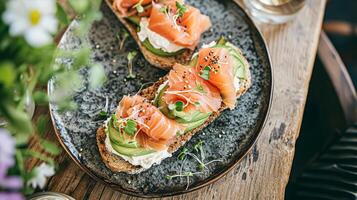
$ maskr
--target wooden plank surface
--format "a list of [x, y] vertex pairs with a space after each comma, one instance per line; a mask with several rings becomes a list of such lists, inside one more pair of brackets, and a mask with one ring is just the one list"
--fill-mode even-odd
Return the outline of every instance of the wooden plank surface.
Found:
[[[295, 142], [299, 133], [311, 75], [321, 28], [326, 0], [308, 0], [307, 5], [293, 22], [283, 25], [259, 25], [267, 42], [272, 59], [274, 79], [274, 98], [268, 121], [256, 145], [246, 158], [233, 170], [217, 182], [207, 187], [192, 193], [170, 198], [171, 199], [283, 199], [290, 172], [294, 154]], [[76, 166], [64, 152], [57, 159], [59, 166], [59, 171], [49, 181], [46, 190], [65, 193], [77, 199], [91, 199], [95, 200], [102, 199], [138, 199], [117, 192], [93, 180]], [[48, 137], [55, 139], [54, 132], [49, 122]], [[48, 112], [47, 108], [36, 108], [36, 115]], [[28, 168], [34, 166], [38, 161], [33, 159], [26, 164]], [[39, 148], [35, 141], [32, 141], [29, 148], [35, 149]]]

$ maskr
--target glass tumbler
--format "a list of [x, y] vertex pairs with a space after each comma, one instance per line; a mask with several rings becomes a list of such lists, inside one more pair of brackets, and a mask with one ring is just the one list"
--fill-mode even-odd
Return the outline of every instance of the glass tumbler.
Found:
[[280, 24], [285, 23], [292, 20], [297, 14], [305, 5], [305, 0], [243, 0], [246, 8], [250, 14], [255, 19], [260, 22], [274, 24]]

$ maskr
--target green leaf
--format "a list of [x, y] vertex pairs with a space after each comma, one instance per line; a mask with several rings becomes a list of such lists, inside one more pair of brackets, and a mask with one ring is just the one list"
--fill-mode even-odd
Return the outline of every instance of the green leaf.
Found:
[[106, 80], [106, 76], [105, 71], [102, 65], [96, 64], [90, 68], [90, 73], [89, 77], [90, 83], [90, 88], [94, 89], [102, 85]]
[[187, 7], [183, 4], [182, 4], [178, 1], [176, 1], [176, 3], [177, 13], [178, 17], [182, 17], [187, 10]]
[[67, 15], [62, 6], [58, 3], [57, 4], [57, 11], [56, 16], [59, 21], [64, 25], [67, 26], [69, 24], [69, 20]]
[[100, 120], [104, 120], [108, 118], [108, 113], [102, 110], [101, 112], [100, 110], [100, 114], [99, 112], [97, 119]]
[[206, 80], [209, 80], [210, 76], [211, 67], [209, 66], [207, 66], [201, 71], [200, 76], [201, 77]]
[[42, 115], [37, 119], [36, 125], [37, 133], [41, 135], [42, 136], [44, 136], [46, 132], [48, 129], [48, 121], [49, 121], [47, 117], [48, 116]]
[[183, 111], [184, 105], [185, 104], [181, 101], [177, 101], [175, 104], [175, 107], [177, 111]]
[[8, 88], [12, 86], [16, 78], [16, 72], [13, 63], [7, 62], [3, 62], [1, 63], [0, 64], [0, 85], [2, 84], [6, 87]]
[[46, 140], [42, 140], [41, 143], [42, 148], [48, 152], [49, 153], [53, 155], [57, 155], [61, 153], [61, 150], [57, 145], [50, 141]]
[[136, 56], [138, 52], [136, 51], [130, 51], [127, 56], [127, 58], [129, 62], [133, 62], [132, 61]]
[[139, 4], [135, 6], [136, 9], [138, 13], [140, 13], [144, 12], [144, 7], [141, 5]]
[[35, 91], [37, 92], [34, 92], [33, 97], [36, 104], [42, 105], [46, 105], [48, 102], [48, 97], [46, 92], [39, 91]]
[[[15, 108], [13, 105], [7, 104], [2, 104], [4, 105], [0, 105], [0, 110], [6, 119], [9, 123], [9, 129], [14, 132], [20, 134], [31, 134], [33, 130], [31, 120], [26, 111], [20, 109]], [[20, 135], [17, 137], [24, 137], [24, 135]], [[27, 138], [23, 138], [23, 139], [27, 140]], [[21, 138], [16, 138], [20, 140]]]
[[137, 131], [137, 123], [133, 120], [129, 119], [130, 120], [127, 120], [125, 128], [124, 126], [124, 131], [129, 135], [135, 135], [135, 134]]
[[69, 0], [69, 2], [71, 6], [75, 11], [77, 14], [81, 14], [85, 12], [89, 7], [90, 3], [89, 2], [91, 1], [87, 0]]
[[167, 15], [168, 13], [168, 7], [166, 6], [162, 6], [159, 11]]
[[201, 83], [197, 82], [196, 81], [196, 86], [195, 90], [203, 94], [206, 94], [207, 93], [204, 89], [203, 85]]
[[46, 155], [36, 151], [27, 149], [25, 150], [23, 150], [22, 153], [25, 157], [32, 157], [37, 158], [41, 160], [46, 162], [51, 165], [54, 165], [54, 161], [53, 159], [46, 156]]
[[181, 152], [179, 153], [178, 158], [180, 160], [184, 160], [185, 156], [186, 158], [187, 153], [189, 153], [189, 150], [187, 148], [183, 148]]

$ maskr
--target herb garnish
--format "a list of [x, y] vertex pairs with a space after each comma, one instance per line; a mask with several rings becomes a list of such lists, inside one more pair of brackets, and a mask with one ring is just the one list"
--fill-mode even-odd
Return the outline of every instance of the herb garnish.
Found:
[[187, 10], [187, 7], [183, 4], [182, 4], [178, 1], [176, 1], [176, 5], [177, 11], [176, 16], [177, 14], [178, 18], [182, 17]]
[[183, 111], [184, 105], [185, 104], [181, 101], [178, 101], [174, 104], [169, 104], [168, 106], [169, 110]]
[[[190, 177], [191, 177], [196, 174], [203, 173], [204, 169], [208, 169], [207, 166], [208, 165], [215, 162], [222, 162], [222, 160], [213, 160], [208, 162], [204, 162], [205, 157], [203, 147], [204, 143], [200, 140], [193, 146], [193, 150], [189, 150], [188, 148], [183, 148], [179, 154], [177, 158], [182, 161], [181, 166], [178, 174], [171, 175], [167, 175], [164, 177], [168, 180], [178, 177], [182, 178], [183, 177], [187, 177], [187, 185], [186, 190], [188, 189], [190, 181]], [[183, 167], [188, 158], [188, 156], [192, 158], [198, 162], [198, 166], [199, 172], [192, 172], [190, 171], [186, 172], [182, 172]], [[199, 156], [197, 155], [195, 154], [199, 154]]]
[[138, 3], [133, 6], [133, 8], [135, 8], [136, 9], [138, 13], [140, 13], [144, 12], [144, 7], [141, 5], [143, 1], [144, 0], [140, 0]]
[[210, 76], [211, 67], [209, 66], [208, 66], [204, 67], [204, 68], [200, 74], [201, 77], [206, 80], [209, 80]]
[[134, 51], [129, 52], [127, 56], [128, 64], [128, 69], [129, 75], [128, 73], [127, 78], [134, 78], [136, 77], [134, 73], [133, 75], [133, 61], [136, 56], [137, 56], [138, 52], [134, 50]]
[[203, 94], [206, 94], [207, 93], [204, 89], [202, 84], [196, 81], [196, 86], [195, 90]]
[[137, 132], [137, 124], [134, 120], [130, 119], [128, 119], [124, 128], [125, 133], [127, 133], [127, 134], [132, 136], [136, 134], [135, 133]]
[[162, 6], [164, 7], [161, 7], [159, 11], [167, 15], [168, 15], [168, 7], [166, 6]]
[[125, 42], [129, 36], [129, 34], [126, 29], [125, 30], [124, 28], [120, 30], [120, 34], [119, 32], [116, 36], [119, 42], [119, 51], [122, 51], [124, 46]]

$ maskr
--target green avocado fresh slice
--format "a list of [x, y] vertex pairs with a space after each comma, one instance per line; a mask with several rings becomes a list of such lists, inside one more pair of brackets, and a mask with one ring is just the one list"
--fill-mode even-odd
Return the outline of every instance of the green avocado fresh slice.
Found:
[[134, 16], [130, 16], [126, 17], [127, 20], [137, 26], [140, 26], [140, 22], [141, 18], [139, 16], [133, 15]]
[[155, 152], [155, 151], [149, 149], [141, 148], [139, 147], [137, 142], [135, 141], [125, 141], [123, 137], [119, 131], [115, 128], [113, 122], [114, 118], [112, 116], [112, 118], [107, 125], [108, 127], [108, 134], [110, 141], [111, 145], [115, 151], [122, 155], [131, 156], [140, 156], [149, 154]]
[[114, 150], [118, 152], [118, 153], [122, 155], [134, 157], [137, 156], [141, 156], [149, 154], [155, 152], [155, 151], [149, 149], [141, 148], [129, 148], [125, 147], [115, 144], [112, 143], [112, 146]]
[[186, 133], [200, 126], [204, 123], [205, 123], [209, 116], [206, 117], [201, 119], [202, 120], [195, 121], [188, 123], [183, 124], [185, 127], [186, 125], [185, 133]]
[[186, 49], [182, 49], [178, 51], [174, 52], [166, 52], [160, 49], [155, 48], [149, 41], [147, 38], [146, 41], [145, 39], [143, 43], [142, 41], [143, 46], [144, 46], [151, 52], [156, 55], [163, 57], [170, 57], [182, 54], [185, 50]]

